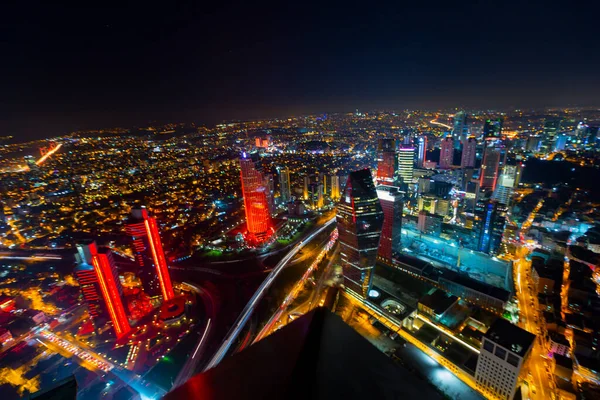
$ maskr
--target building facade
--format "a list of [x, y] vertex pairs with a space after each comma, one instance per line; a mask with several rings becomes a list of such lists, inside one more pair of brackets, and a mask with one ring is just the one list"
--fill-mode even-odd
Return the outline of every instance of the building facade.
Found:
[[125, 311], [122, 288], [111, 252], [107, 249], [98, 249], [95, 242], [77, 243], [77, 253], [78, 265], [75, 270], [75, 276], [78, 281], [91, 318], [96, 328], [100, 329], [110, 320], [116, 337], [120, 338], [129, 332], [131, 328]]
[[492, 138], [500, 138], [502, 133], [503, 121], [500, 117], [496, 119], [487, 119], [484, 124], [483, 134], [485, 139]]
[[453, 164], [454, 150], [454, 141], [452, 137], [447, 137], [442, 139], [440, 149], [440, 156], [439, 167], [442, 169], [447, 169], [451, 168]]
[[377, 193], [370, 170], [365, 169], [349, 173], [342, 197], [337, 208], [337, 222], [339, 234], [341, 261], [343, 270], [345, 287], [366, 299], [370, 289], [373, 271], [376, 261], [384, 218], [383, 211]]
[[412, 146], [409, 147], [401, 147], [398, 152], [399, 175], [403, 184], [408, 184], [412, 182], [414, 174], [414, 155], [415, 151]]
[[125, 227], [126, 233], [132, 237], [132, 248], [135, 260], [140, 268], [139, 276], [145, 293], [152, 298], [162, 297], [165, 302], [174, 298], [174, 293], [157, 223], [155, 218], [150, 216], [147, 209], [144, 207], [132, 209], [131, 216]]
[[393, 257], [397, 254], [401, 252], [401, 235], [403, 204], [403, 194], [397, 187], [389, 186], [377, 186], [377, 195], [380, 201], [384, 216], [384, 218], [379, 247], [378, 256], [384, 260], [391, 263]]
[[497, 254], [499, 250], [506, 222], [506, 215], [507, 209], [505, 205], [493, 200], [488, 201], [480, 200], [477, 204], [475, 210], [476, 221], [474, 226], [477, 230], [478, 236], [478, 241], [477, 250], [489, 254]]
[[280, 196], [280, 200], [281, 204], [287, 204], [291, 199], [291, 194], [290, 173], [289, 168], [283, 167], [278, 170], [279, 174]]
[[490, 327], [484, 336], [480, 350], [475, 373], [476, 384], [481, 391], [489, 397], [510, 400], [514, 398], [518, 385], [523, 377], [524, 366], [528, 360], [535, 339], [534, 335], [514, 325], [502, 318], [498, 318]]
[[475, 138], [471, 137], [463, 141], [463, 146], [461, 158], [461, 167], [464, 168], [470, 167], [473, 168], [475, 167], [476, 159], [476, 152], [477, 142]]
[[377, 161], [377, 174], [376, 179], [378, 185], [389, 185], [394, 186], [398, 184], [398, 159], [396, 151], [396, 141], [392, 139], [380, 139], [378, 144]]
[[488, 189], [492, 191], [495, 189], [498, 180], [500, 167], [504, 164], [506, 156], [505, 150], [502, 144], [498, 141], [491, 140], [486, 142], [480, 173], [480, 189]]
[[273, 232], [271, 220], [271, 215], [269, 207], [269, 197], [268, 190], [265, 186], [265, 181], [260, 164], [259, 156], [256, 154], [249, 155], [244, 152], [240, 160], [242, 191], [244, 201], [247, 230], [246, 239], [249, 243], [256, 244], [261, 244], [267, 240]]

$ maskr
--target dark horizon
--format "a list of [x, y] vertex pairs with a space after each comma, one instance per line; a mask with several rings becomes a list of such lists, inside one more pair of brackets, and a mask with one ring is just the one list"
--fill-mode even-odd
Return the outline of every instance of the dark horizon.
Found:
[[0, 135], [20, 136], [25, 140], [55, 136], [76, 130], [142, 125], [151, 120], [197, 122], [208, 126], [226, 120], [243, 120], [328, 112], [344, 112], [356, 110], [423, 108], [440, 109], [461, 107], [479, 109], [534, 108], [594, 104], [600, 83], [597, 67], [600, 57], [596, 50], [598, 36], [594, 19], [597, 6], [576, 6], [555, 2], [535, 4], [431, 4], [343, 5], [262, 6], [230, 3], [223, 5], [183, 5], [146, 4], [142, 7], [68, 7], [35, 1], [32, 5], [5, 5], [3, 14], [12, 16], [2, 24], [3, 33], [1, 74]]

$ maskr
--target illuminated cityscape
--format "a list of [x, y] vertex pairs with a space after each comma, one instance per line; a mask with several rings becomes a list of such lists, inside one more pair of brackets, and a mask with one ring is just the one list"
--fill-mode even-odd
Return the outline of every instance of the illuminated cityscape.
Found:
[[283, 10], [259, 5], [148, 4], [143, 7], [65, 9], [45, 4], [10, 5], [5, 23], [4, 112], [0, 120], [0, 395], [5, 399], [175, 399], [380, 398], [490, 400], [600, 399], [600, 149], [595, 10], [548, 2], [543, 7], [522, 3], [518, 8], [484, 4], [382, 5], [298, 7]]

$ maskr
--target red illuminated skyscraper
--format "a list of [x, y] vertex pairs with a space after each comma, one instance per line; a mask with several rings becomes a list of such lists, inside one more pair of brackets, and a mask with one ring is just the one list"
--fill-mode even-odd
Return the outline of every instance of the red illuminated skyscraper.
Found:
[[396, 149], [396, 142], [392, 139], [380, 139], [378, 146], [378, 154], [377, 175], [376, 179], [378, 184], [383, 185], [391, 185], [393, 186], [398, 184], [398, 161]]
[[136, 260], [141, 269], [139, 274], [145, 293], [151, 297], [155, 297], [162, 296], [165, 302], [174, 298], [174, 293], [156, 221], [155, 217], [150, 217], [145, 207], [132, 209], [132, 216], [126, 227], [127, 234], [131, 235], [133, 240], [133, 252]]
[[265, 180], [262, 172], [260, 168], [260, 161], [257, 154], [248, 155], [244, 152], [240, 160], [242, 191], [244, 201], [247, 227], [248, 232], [247, 239], [250, 243], [259, 244], [267, 240], [273, 231], [269, 209], [267, 190], [264, 184]]
[[95, 242], [77, 244], [79, 266], [75, 268], [75, 274], [79, 283], [91, 317], [96, 328], [100, 329], [110, 320], [118, 339], [129, 331], [130, 327], [123, 303], [123, 293], [111, 252], [107, 249], [98, 249]]

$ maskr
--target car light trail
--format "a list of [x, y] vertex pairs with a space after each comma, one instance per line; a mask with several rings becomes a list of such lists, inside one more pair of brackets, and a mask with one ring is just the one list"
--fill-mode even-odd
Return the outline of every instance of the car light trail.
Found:
[[195, 358], [201, 346], [204, 342], [206, 335], [209, 329], [211, 323], [211, 319], [208, 319], [207, 324], [204, 331], [202, 336], [192, 356], [192, 358]]
[[439, 122], [435, 119], [434, 119], [430, 121], [430, 124], [436, 125], [444, 127], [448, 129], [453, 129], [453, 127], [449, 125]]
[[258, 289], [245, 307], [234, 325], [230, 330], [221, 346], [207, 365], [204, 370], [205, 371], [214, 367], [222, 360], [234, 341], [237, 337], [249, 319], [259, 301], [261, 300], [264, 294], [287, 264], [304, 246], [321, 233], [337, 220], [335, 216], [329, 220], [320, 228], [314, 232], [305, 239], [301, 241], [278, 263]]

